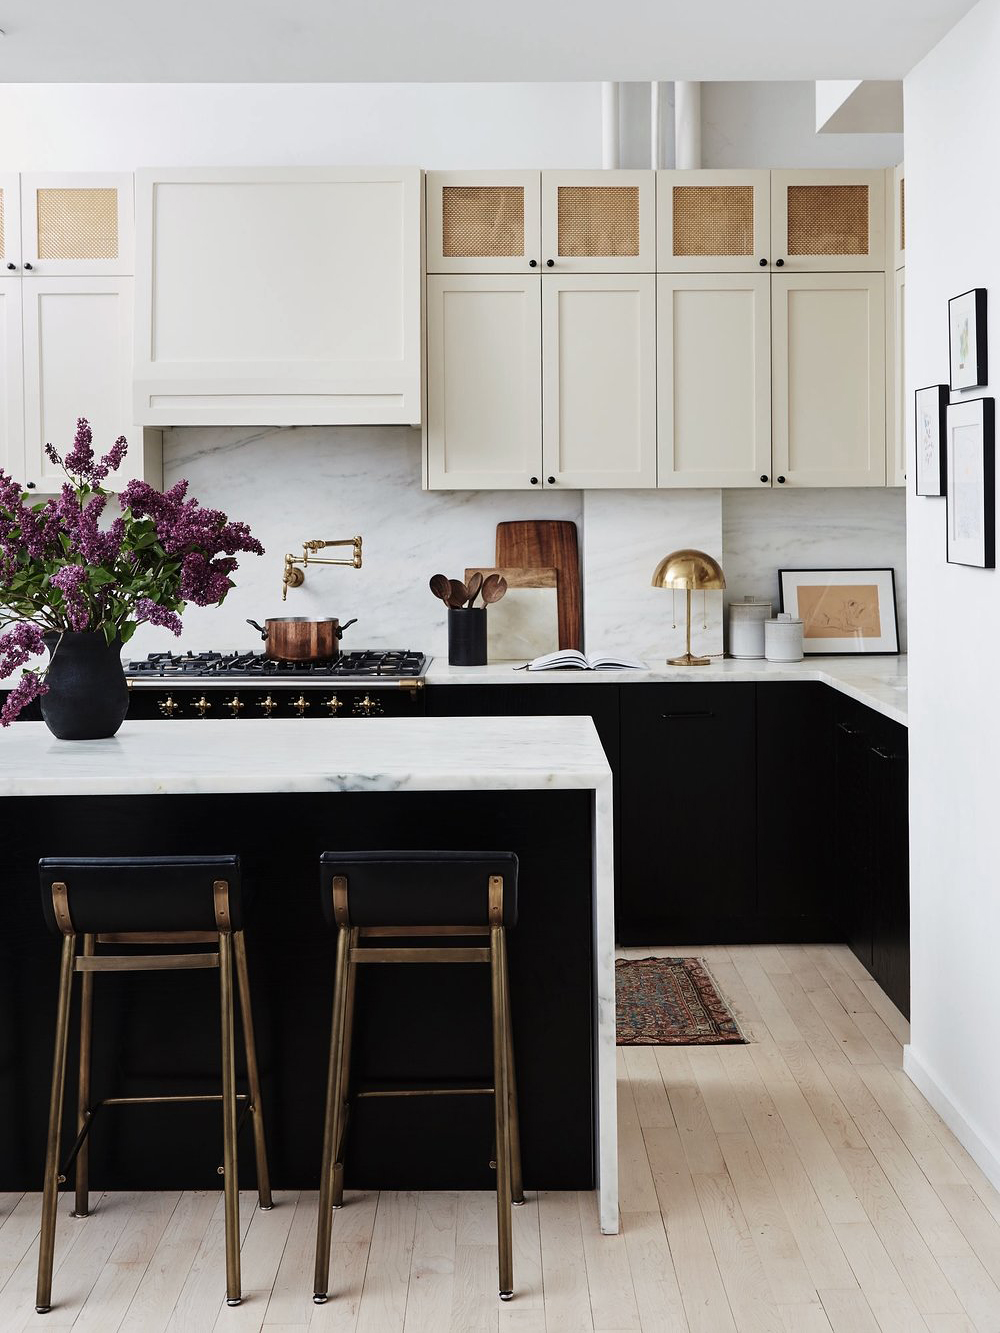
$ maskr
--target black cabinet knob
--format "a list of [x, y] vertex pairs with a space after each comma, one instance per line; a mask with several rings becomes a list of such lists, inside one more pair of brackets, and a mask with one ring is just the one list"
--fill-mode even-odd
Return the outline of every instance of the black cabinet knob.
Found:
[[762, 267], [766, 267], [768, 262], [766, 258], [761, 258], [759, 261], [759, 265]]
[[550, 268], [554, 267], [555, 261], [552, 259], [548, 259], [546, 262], [546, 266]]
[[25, 262], [24, 267], [25, 271], [30, 271], [34, 268], [30, 262]]
[[551, 475], [547, 477], [547, 484], [552, 485], [556, 484], [556, 477]]
[[786, 478], [782, 475], [778, 475], [777, 480], [778, 484], [785, 484]]
[[760, 479], [761, 483], [766, 483], [770, 480], [768, 474], [761, 474]]
[[539, 480], [537, 476], [532, 476], [530, 479], [530, 484], [535, 485], [539, 485]]
[[775, 266], [779, 268], [784, 266], [785, 261], [781, 257], [775, 261]]
[[538, 261], [534, 259], [529, 261], [529, 267], [533, 268], [538, 266]]
[[16, 270], [16, 265], [12, 262], [8, 262], [6, 266], [7, 270], [12, 271]]
[[26, 489], [36, 489], [36, 483], [30, 481], [26, 483]]

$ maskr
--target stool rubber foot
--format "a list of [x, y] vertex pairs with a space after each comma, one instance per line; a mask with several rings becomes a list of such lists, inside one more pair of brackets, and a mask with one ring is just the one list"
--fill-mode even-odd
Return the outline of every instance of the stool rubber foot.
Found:
[[344, 1206], [341, 1202], [340, 1204], [335, 1203], [331, 1205], [331, 1206], [334, 1211], [340, 1210]]
[[525, 1205], [526, 1200], [523, 1198], [519, 1199], [512, 1199], [512, 1206], [516, 1207], [520, 1207]]
[[242, 1297], [230, 1298], [227, 1297], [226, 1304], [230, 1307], [236, 1307], [242, 1304]]
[[46, 1314], [50, 1312], [51, 1308], [50, 1306], [35, 1306], [35, 1312], [40, 1315]]
[[70, 1217], [76, 1219], [83, 1219], [89, 1217], [89, 1212], [79, 1212], [74, 1210], [69, 1213]]
[[260, 1204], [258, 1206], [260, 1211], [269, 1211], [273, 1210], [274, 1204], [266, 1204], [268, 1205]]
[[314, 1293], [313, 1298], [314, 1304], [321, 1305], [327, 1302], [328, 1298], [327, 1293]]
[[500, 1290], [499, 1295], [500, 1299], [504, 1301], [510, 1301], [514, 1295], [514, 1291], [506, 1291]]

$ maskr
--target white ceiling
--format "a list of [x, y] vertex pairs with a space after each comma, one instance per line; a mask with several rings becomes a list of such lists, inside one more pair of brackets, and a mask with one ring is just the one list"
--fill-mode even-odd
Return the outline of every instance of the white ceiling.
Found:
[[258, 82], [563, 81], [613, 79], [793, 80], [823, 78], [901, 78], [972, 6], [974, 0], [661, 0], [349, 0], [0, 0], [0, 82]]

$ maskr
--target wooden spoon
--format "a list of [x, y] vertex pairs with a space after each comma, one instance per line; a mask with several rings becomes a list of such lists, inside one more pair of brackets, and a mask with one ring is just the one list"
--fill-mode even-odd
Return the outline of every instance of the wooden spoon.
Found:
[[483, 576], [481, 571], [475, 571], [468, 581], [467, 586], [469, 597], [468, 606], [471, 610], [483, 583]]
[[464, 582], [457, 579], [451, 579], [449, 583], [450, 590], [447, 604], [450, 608], [457, 609], [463, 607], [469, 599], [469, 592]]
[[429, 587], [433, 594], [447, 604], [450, 597], [450, 582], [447, 577], [442, 574], [435, 574], [429, 581]]
[[497, 574], [491, 574], [484, 580], [481, 590], [481, 598], [485, 606], [499, 601], [505, 594], [508, 588], [507, 580], [502, 576]]

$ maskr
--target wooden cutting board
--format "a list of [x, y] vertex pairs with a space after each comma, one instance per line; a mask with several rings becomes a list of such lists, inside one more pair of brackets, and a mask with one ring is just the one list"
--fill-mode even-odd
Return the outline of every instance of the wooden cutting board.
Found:
[[571, 521], [545, 520], [499, 522], [496, 533], [496, 566], [555, 568], [558, 572], [558, 608], [559, 648], [583, 649], [581, 579], [576, 525]]
[[558, 646], [558, 574], [555, 568], [503, 568], [468, 568], [465, 572], [466, 584], [474, 572], [480, 572], [485, 578], [494, 573], [501, 575], [507, 580], [508, 589], [504, 597], [489, 605], [487, 617], [487, 661], [491, 663], [511, 661], [528, 661], [556, 650]]

